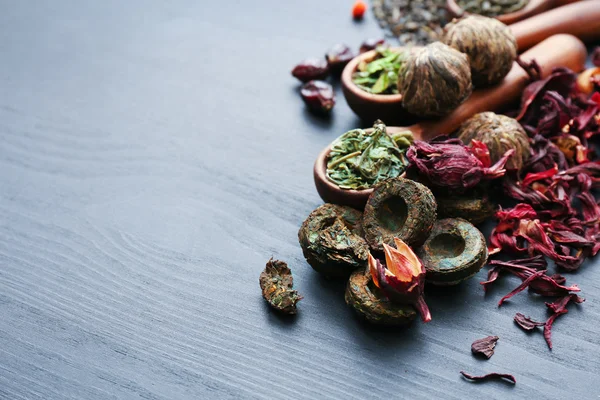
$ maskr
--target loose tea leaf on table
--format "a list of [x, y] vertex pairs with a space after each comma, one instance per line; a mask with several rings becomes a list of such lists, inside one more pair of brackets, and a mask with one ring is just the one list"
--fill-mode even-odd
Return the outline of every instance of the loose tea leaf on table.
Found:
[[475, 376], [462, 371], [459, 372], [466, 378], [473, 381], [477, 381], [498, 380], [507, 380], [516, 385], [516, 380], [514, 376], [509, 374], [503, 373], [490, 373], [485, 375], [479, 376]]
[[498, 336], [488, 336], [477, 340], [472, 343], [471, 350], [473, 354], [478, 355], [482, 355], [489, 359], [494, 353], [494, 349], [499, 338]]
[[293, 279], [291, 271], [285, 262], [271, 258], [267, 263], [264, 271], [260, 274], [259, 281], [263, 296], [270, 306], [279, 311], [286, 314], [297, 314], [296, 304], [303, 298], [296, 290], [293, 290]]
[[369, 133], [361, 129], [352, 130], [342, 135], [333, 143], [327, 162], [327, 177], [342, 189], [367, 189], [384, 180], [400, 176], [404, 171], [408, 163], [405, 154], [405, 149], [401, 149], [391, 137], [387, 135], [385, 125], [380, 121], [376, 121], [373, 131]]
[[353, 75], [352, 80], [357, 86], [368, 93], [377, 94], [398, 94], [398, 88], [397, 83], [400, 72], [407, 55], [403, 52], [395, 52], [382, 46], [376, 48], [378, 54], [377, 58], [370, 62], [362, 62], [357, 66], [357, 70]]

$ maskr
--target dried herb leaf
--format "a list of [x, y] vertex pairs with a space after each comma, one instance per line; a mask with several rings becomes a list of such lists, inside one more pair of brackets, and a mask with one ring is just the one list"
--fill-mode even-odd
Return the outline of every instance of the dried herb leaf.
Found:
[[538, 322], [533, 320], [529, 317], [527, 317], [523, 314], [519, 313], [516, 313], [514, 320], [521, 328], [528, 331], [532, 331], [534, 329], [539, 326], [544, 326], [546, 322]]
[[379, 120], [375, 122], [373, 131], [369, 133], [361, 129], [357, 129], [346, 132], [333, 143], [327, 162], [327, 177], [342, 189], [367, 189], [384, 180], [400, 176], [404, 171], [408, 163], [405, 154], [405, 149], [401, 149], [391, 137], [387, 135], [385, 125]]
[[369, 93], [378, 94], [398, 94], [397, 80], [406, 56], [403, 52], [396, 52], [380, 45], [377, 49], [378, 57], [370, 62], [363, 62], [358, 65], [357, 72], [353, 73], [352, 81], [363, 90]]
[[479, 381], [496, 380], [500, 379], [501, 380], [507, 380], [516, 385], [516, 380], [514, 376], [509, 374], [503, 373], [490, 373], [485, 375], [479, 376], [475, 376], [462, 371], [459, 372], [466, 378], [473, 381]]
[[259, 281], [263, 296], [270, 306], [283, 313], [290, 314], [297, 314], [296, 303], [303, 298], [297, 291], [292, 290], [293, 284], [293, 279], [291, 271], [285, 262], [271, 258], [267, 263], [264, 271], [260, 274]]
[[477, 340], [472, 343], [471, 350], [473, 354], [478, 355], [482, 355], [489, 359], [494, 353], [494, 349], [499, 338], [498, 336], [488, 336]]

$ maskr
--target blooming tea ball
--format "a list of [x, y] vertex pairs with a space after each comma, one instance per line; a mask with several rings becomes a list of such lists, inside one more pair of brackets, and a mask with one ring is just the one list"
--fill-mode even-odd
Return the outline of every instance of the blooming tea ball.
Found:
[[530, 156], [530, 146], [528, 136], [518, 121], [512, 118], [492, 112], [484, 112], [475, 115], [463, 123], [460, 127], [457, 133], [458, 138], [466, 145], [469, 145], [473, 139], [483, 142], [488, 148], [492, 162], [496, 162], [509, 150], [514, 148], [515, 152], [507, 161], [506, 168], [520, 170], [523, 166]]
[[399, 78], [399, 91], [402, 96], [402, 105], [409, 112], [420, 117], [433, 117], [446, 115], [462, 103], [470, 96], [472, 89], [470, 66], [466, 55], [440, 42], [434, 42], [411, 53], [406, 62], [404, 73]]
[[499, 83], [508, 74], [517, 56], [517, 44], [516, 39], [509, 27], [496, 19], [479, 16], [469, 16], [459, 20], [454, 20], [446, 25], [442, 42], [468, 55], [470, 64], [473, 83], [476, 87], [490, 86]]

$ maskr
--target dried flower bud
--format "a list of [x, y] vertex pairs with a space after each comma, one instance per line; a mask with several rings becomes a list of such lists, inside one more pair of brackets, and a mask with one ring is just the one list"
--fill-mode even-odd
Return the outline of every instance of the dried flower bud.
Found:
[[403, 96], [402, 101], [403, 107], [412, 114], [423, 117], [430, 117], [446, 115], [466, 100], [472, 92], [471, 73], [467, 56], [452, 48], [440, 42], [435, 42], [420, 49], [413, 51], [408, 58], [403, 75], [399, 76], [398, 86], [400, 94]]
[[496, 19], [472, 15], [459, 20], [454, 20], [445, 27], [443, 42], [468, 56], [470, 65], [473, 84], [477, 87], [483, 87], [497, 84], [508, 74], [517, 56], [517, 45], [515, 36], [507, 26]]
[[317, 80], [313, 80], [304, 84], [301, 89], [301, 96], [308, 108], [313, 111], [321, 113], [327, 113], [335, 106], [335, 98], [332, 86], [326, 82]]
[[[476, 144], [480, 151], [476, 152], [464, 145], [458, 139], [436, 140], [430, 143], [419, 141], [415, 141], [414, 145], [408, 150], [407, 155], [412, 167], [417, 170], [421, 178], [425, 179], [432, 185], [442, 188], [460, 191], [474, 187], [481, 181], [485, 179], [493, 179], [503, 176], [505, 172], [504, 165], [514, 152], [511, 148], [498, 162], [492, 166], [486, 164], [474, 154], [485, 153], [485, 144]], [[486, 156], [483, 161], [488, 161]]]
[[361, 44], [359, 51], [360, 54], [376, 49], [379, 46], [381, 46], [385, 44], [385, 39], [381, 38], [382, 39], [375, 39], [371, 38], [366, 40]]
[[336, 44], [325, 53], [325, 58], [331, 71], [337, 73], [341, 72], [348, 62], [355, 56], [353, 52], [350, 47], [344, 44]]
[[485, 144], [488, 148], [492, 164], [498, 162], [507, 151], [511, 149], [515, 149], [515, 154], [507, 161], [506, 165], [507, 169], [521, 170], [526, 161], [530, 158], [530, 148], [528, 136], [520, 124], [514, 119], [503, 115], [499, 115], [492, 112], [484, 112], [475, 115], [462, 124], [457, 133], [458, 138], [466, 145], [470, 145], [473, 139]]
[[348, 207], [331, 204], [324, 204], [313, 211], [303, 223], [298, 234], [300, 244], [304, 255], [308, 263], [317, 271], [329, 277], [347, 277], [357, 268], [365, 268], [367, 264], [368, 246], [363, 238], [362, 219], [362, 213], [357, 210]]
[[295, 77], [303, 82], [307, 82], [313, 80], [320, 80], [324, 79], [328, 76], [329, 72], [329, 68], [326, 60], [322, 59], [318, 59], [306, 59], [296, 66], [294, 68], [291, 73]]
[[384, 265], [369, 253], [369, 269], [375, 286], [382, 290], [385, 295], [393, 302], [404, 304], [412, 304], [421, 315], [424, 322], [429, 322], [431, 319], [431, 315], [423, 297], [425, 279], [425, 268], [410, 247], [400, 239], [396, 238], [394, 240], [396, 248], [384, 244], [384, 249], [386, 264]]
[[267, 263], [265, 269], [260, 275], [259, 281], [263, 296], [270, 306], [283, 313], [290, 314], [297, 314], [296, 303], [303, 298], [297, 291], [293, 290], [293, 279], [291, 271], [285, 262], [271, 259]]

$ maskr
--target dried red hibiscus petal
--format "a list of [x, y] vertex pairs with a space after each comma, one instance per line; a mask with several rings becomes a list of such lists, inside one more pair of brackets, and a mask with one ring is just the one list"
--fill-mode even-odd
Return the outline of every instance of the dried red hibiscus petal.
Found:
[[499, 178], [505, 174], [504, 166], [515, 151], [514, 149], [508, 150], [495, 165], [491, 166], [489, 152], [485, 144], [477, 141], [470, 147], [463, 145], [459, 139], [448, 139], [444, 137], [440, 137], [429, 143], [421, 141], [415, 141], [414, 145], [408, 150], [407, 155], [412, 167], [417, 171], [420, 176], [431, 184], [438, 187], [453, 190], [463, 191], [473, 187], [483, 180]]
[[471, 350], [473, 354], [478, 355], [482, 355], [489, 359], [494, 353], [494, 349], [499, 338], [498, 336], [488, 336], [481, 339], [476, 340], [472, 343]]
[[484, 375], [476, 376], [469, 374], [464, 371], [459, 372], [466, 378], [473, 381], [479, 381], [496, 380], [500, 379], [501, 380], [507, 380], [516, 385], [516, 380], [514, 376], [510, 374], [502, 373], [491, 373]]
[[544, 326], [546, 322], [538, 322], [533, 320], [529, 317], [527, 317], [523, 314], [519, 313], [516, 313], [514, 320], [521, 328], [525, 330], [530, 331], [534, 329], [539, 326]]
[[546, 303], [546, 305], [553, 313], [546, 322], [544, 326], [544, 334], [543, 334], [549, 348], [552, 349], [552, 342], [551, 337], [552, 331], [552, 327], [555, 320], [557, 318], [561, 315], [568, 313], [567, 306], [571, 301], [579, 304], [586, 300], [575, 294], [571, 294], [561, 298], [552, 303]]

